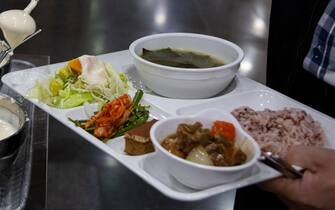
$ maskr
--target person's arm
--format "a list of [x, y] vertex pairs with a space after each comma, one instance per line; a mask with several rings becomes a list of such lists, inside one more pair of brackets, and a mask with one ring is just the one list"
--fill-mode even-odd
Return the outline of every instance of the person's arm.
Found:
[[262, 188], [277, 194], [287, 204], [290, 209], [310, 209], [335, 210], [335, 150], [320, 148], [299, 146], [297, 147], [293, 147], [289, 152], [286, 158], [287, 161], [292, 164], [298, 165], [306, 169], [302, 178], [303, 179], [298, 179], [280, 178], [266, 182], [261, 184]]

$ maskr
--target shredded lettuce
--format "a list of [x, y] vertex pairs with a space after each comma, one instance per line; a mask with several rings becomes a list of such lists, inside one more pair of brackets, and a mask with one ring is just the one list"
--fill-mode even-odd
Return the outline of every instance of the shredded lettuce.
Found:
[[107, 82], [104, 84], [90, 85], [79, 75], [73, 73], [69, 67], [63, 67], [57, 72], [55, 76], [49, 78], [49, 80], [43, 82], [37, 81], [34, 87], [28, 91], [27, 97], [36, 99], [50, 106], [62, 109], [73, 108], [84, 104], [85, 103], [99, 103], [101, 105], [123, 94], [128, 92], [130, 86], [129, 81], [125, 74], [116, 72], [110, 64], [104, 62], [107, 78]]

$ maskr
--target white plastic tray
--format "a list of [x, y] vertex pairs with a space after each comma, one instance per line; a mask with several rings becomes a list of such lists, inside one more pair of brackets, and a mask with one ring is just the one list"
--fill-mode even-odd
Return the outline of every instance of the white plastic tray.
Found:
[[[279, 176], [279, 173], [262, 164], [257, 164], [252, 174], [248, 177], [233, 183], [226, 184], [203, 190], [194, 190], [184, 186], [176, 181], [173, 177], [169, 175], [168, 170], [162, 165], [154, 153], [141, 156], [129, 156], [123, 153], [124, 142], [122, 137], [111, 140], [106, 144], [100, 141], [82, 129], [77, 127], [67, 119], [68, 117], [79, 119], [87, 118], [85, 113], [82, 107], [64, 110], [52, 108], [35, 100], [29, 100], [83, 137], [88, 141], [117, 160], [159, 191], [171, 198], [184, 201], [193, 201], [202, 199], [225, 192], [229, 192], [227, 198], [234, 199], [235, 193], [231, 190], [256, 183]], [[145, 94], [142, 103], [146, 103], [151, 105], [150, 112], [152, 117], [159, 119], [178, 114], [193, 114], [210, 107], [222, 109], [229, 111], [240, 106], [245, 105], [257, 109], [269, 108], [274, 109], [278, 109], [286, 106], [303, 108], [322, 124], [329, 140], [331, 130], [335, 130], [335, 121], [331, 118], [274, 91], [256, 82], [241, 76], [237, 76], [234, 83], [234, 87], [229, 93], [214, 98], [201, 100], [183, 100], [164, 98], [151, 93]], [[41, 67], [18, 72], [11, 73], [4, 76], [1, 81], [24, 97], [28, 90], [33, 87], [37, 79], [42, 80], [47, 79], [49, 73], [52, 73], [65, 64], [57, 64], [49, 66]], [[103, 55], [98, 57], [104, 60], [111, 62], [116, 69], [120, 69], [128, 74], [134, 71], [128, 52], [124, 52]], [[334, 142], [328, 142], [328, 146], [334, 147]], [[135, 74], [130, 74], [133, 76], [132, 80], [138, 80]], [[226, 207], [231, 210], [232, 206]], [[251, 92], [248, 90], [255, 90]]]

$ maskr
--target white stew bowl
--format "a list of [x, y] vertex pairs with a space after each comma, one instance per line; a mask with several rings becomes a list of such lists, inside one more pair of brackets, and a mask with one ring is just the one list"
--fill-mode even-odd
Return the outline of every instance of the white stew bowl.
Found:
[[[202, 112], [197, 115], [191, 116], [181, 116], [173, 117], [161, 120], [154, 124], [150, 132], [150, 136], [155, 148], [156, 154], [160, 156], [160, 159], [170, 174], [174, 177], [181, 183], [189, 187], [196, 189], [203, 189], [226, 183], [230, 183], [250, 175], [260, 155], [260, 149], [258, 145], [247, 133], [243, 131], [239, 124], [231, 114], [222, 112], [222, 111], [215, 109], [210, 109]], [[174, 155], [161, 146], [161, 142], [169, 135], [176, 132], [177, 127], [181, 123], [188, 123], [201, 122], [204, 128], [210, 128], [215, 120], [223, 120], [234, 124], [236, 132], [237, 145], [247, 156], [247, 160], [244, 164], [236, 166], [230, 166], [224, 167], [203, 165], [189, 161]]]
[[[133, 58], [134, 64], [139, 74], [145, 85], [157, 93], [164, 96], [172, 98], [191, 99], [195, 99], [208, 98], [217, 94], [226, 88], [233, 79], [239, 67], [244, 55], [242, 49], [235, 44], [226, 40], [212, 36], [188, 33], [165, 33], [161, 34], [151, 35], [139, 39], [133, 42], [129, 48], [131, 54]], [[165, 48], [170, 48], [194, 51], [207, 54], [223, 61], [226, 65], [208, 68], [182, 68], [166, 66], [154, 63], [146, 60], [141, 57], [143, 48], [153, 50]]]

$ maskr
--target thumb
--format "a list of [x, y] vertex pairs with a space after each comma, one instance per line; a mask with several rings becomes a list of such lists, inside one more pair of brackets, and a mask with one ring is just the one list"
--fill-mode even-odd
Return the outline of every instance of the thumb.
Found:
[[311, 172], [315, 172], [319, 169], [331, 159], [335, 158], [334, 151], [332, 150], [321, 148], [316, 147], [300, 146], [293, 146], [287, 154], [285, 158], [290, 164], [296, 165], [311, 171]]

